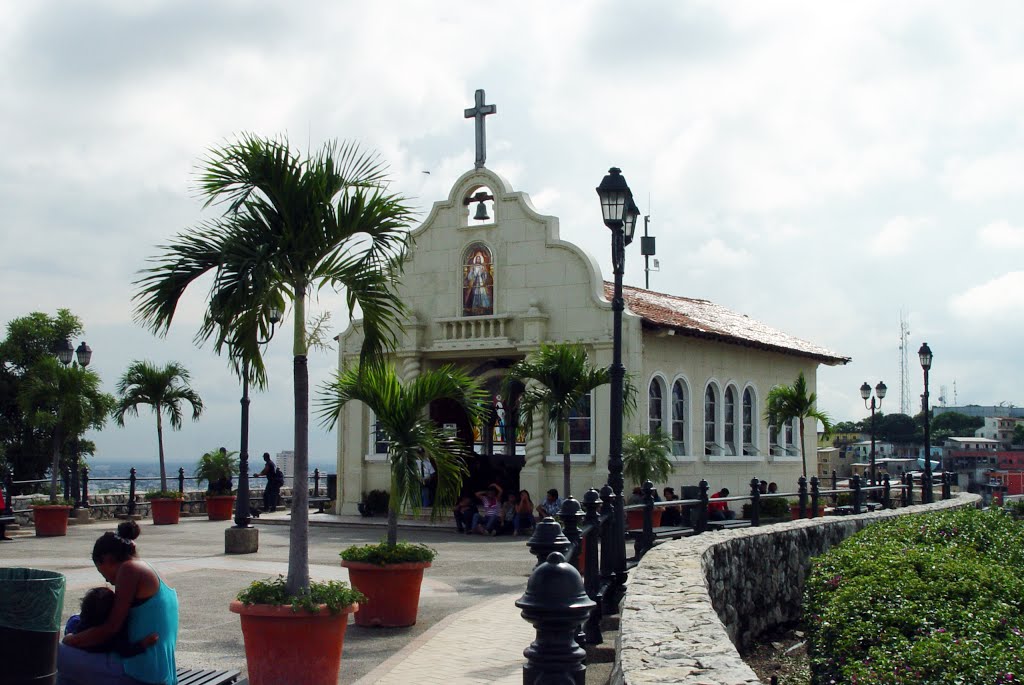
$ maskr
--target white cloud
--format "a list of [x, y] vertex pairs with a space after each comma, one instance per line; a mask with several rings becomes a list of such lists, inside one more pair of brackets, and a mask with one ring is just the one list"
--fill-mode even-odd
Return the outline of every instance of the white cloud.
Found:
[[897, 216], [887, 221], [879, 233], [874, 236], [869, 245], [870, 254], [880, 257], [890, 257], [902, 255], [912, 247], [914, 238], [931, 223], [928, 219], [917, 217]]
[[721, 268], [734, 269], [748, 265], [752, 259], [751, 253], [742, 248], [736, 248], [729, 245], [719, 238], [714, 238], [701, 245], [691, 258], [694, 263], [701, 268]]
[[972, 323], [986, 322], [1004, 326], [1018, 319], [1017, 312], [1020, 302], [1020, 295], [1024, 290], [1024, 271], [1013, 271], [1005, 274], [969, 289], [965, 292], [952, 298], [948, 306], [954, 316]]
[[1007, 220], [1000, 220], [984, 226], [979, 232], [979, 237], [984, 245], [1000, 249], [1024, 247], [1024, 228], [1011, 225]]
[[1024, 167], [1024, 151], [1005, 150], [989, 155], [970, 158], [957, 157], [946, 162], [941, 178], [943, 183], [955, 198], [970, 201], [980, 201], [1005, 196], [1015, 196], [1024, 191], [1024, 176], [1021, 172]]

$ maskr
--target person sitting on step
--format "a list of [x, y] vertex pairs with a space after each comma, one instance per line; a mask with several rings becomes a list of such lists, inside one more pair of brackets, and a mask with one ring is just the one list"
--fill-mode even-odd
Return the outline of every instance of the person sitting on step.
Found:
[[[682, 516], [680, 506], [665, 506], [662, 511], [661, 526], [678, 526], [682, 525]], [[665, 487], [663, 490], [664, 501], [672, 501], [678, 499], [672, 487]]]
[[482, 490], [474, 493], [480, 503], [480, 510], [473, 516], [472, 530], [481, 535], [496, 535], [501, 524], [501, 512], [500, 507], [502, 488], [496, 483], [491, 483], [486, 490]]
[[[729, 508], [727, 502], [709, 502], [708, 507], [708, 518], [712, 521], [719, 521], [732, 520], [736, 518], [736, 513]], [[715, 500], [729, 497], [730, 492], [727, 488], [723, 488], [718, 492], [710, 496], [710, 500]]]
[[528, 491], [524, 489], [520, 491], [515, 514], [513, 521], [513, 535], [517, 536], [523, 531], [534, 528], [535, 524], [534, 515], [534, 505]]
[[469, 495], [462, 495], [454, 508], [454, 516], [456, 524], [456, 529], [458, 533], [470, 534], [473, 529], [473, 520], [478, 511], [476, 506], [472, 499]]

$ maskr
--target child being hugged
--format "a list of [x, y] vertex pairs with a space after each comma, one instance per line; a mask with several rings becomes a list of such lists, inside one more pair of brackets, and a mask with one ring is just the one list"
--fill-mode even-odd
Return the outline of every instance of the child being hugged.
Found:
[[[66, 634], [74, 634], [105, 623], [114, 605], [115, 592], [107, 587], [96, 587], [87, 591], [81, 602], [80, 613], [69, 618], [65, 630]], [[104, 643], [90, 647], [83, 647], [85, 651], [96, 653], [114, 652], [125, 658], [139, 655], [158, 641], [158, 636], [155, 632], [136, 642], [130, 642], [127, 621], [116, 634]]]

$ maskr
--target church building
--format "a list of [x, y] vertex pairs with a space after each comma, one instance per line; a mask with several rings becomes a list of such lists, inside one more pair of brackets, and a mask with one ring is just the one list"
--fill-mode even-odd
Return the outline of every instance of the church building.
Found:
[[[549, 488], [562, 488], [562, 448], [543, 416], [536, 416], [530, 435], [518, 423], [514, 405], [523, 388], [513, 386], [508, 408], [499, 394], [508, 369], [545, 343], [581, 343], [595, 366], [610, 366], [612, 359], [612, 284], [605, 281], [594, 258], [579, 247], [560, 238], [558, 218], [538, 213], [527, 196], [485, 166], [483, 114], [491, 113], [478, 90], [477, 107], [465, 113], [477, 118], [477, 166], [456, 180], [447, 198], [434, 204], [425, 221], [412, 231], [413, 245], [396, 289], [410, 313], [392, 360], [404, 382], [423, 371], [454, 362], [476, 377], [488, 391], [493, 404], [487, 425], [473, 426], [454, 403], [439, 402], [430, 408], [430, 417], [471, 447], [467, 490], [498, 481], [507, 489], [527, 489], [536, 503]], [[846, 364], [850, 359], [707, 301], [624, 286], [623, 365], [638, 391], [636, 412], [624, 419], [623, 433], [662, 431], [671, 437], [674, 472], [668, 484], [677, 490], [707, 479], [713, 492], [727, 486], [735, 495], [748, 492], [751, 477], [777, 482], [781, 491], [794, 490], [801, 471], [798, 425], [769, 426], [764, 419], [766, 397], [773, 386], [792, 384], [801, 371], [813, 392], [818, 365]], [[373, 414], [361, 403], [349, 403], [338, 420], [339, 513], [355, 513], [365, 491], [390, 487], [386, 444], [376, 439]], [[579, 498], [589, 487], [602, 487], [608, 476], [610, 391], [608, 385], [600, 387], [579, 409], [570, 426], [573, 495]], [[357, 363], [362, 339], [358, 320], [339, 336], [338, 368]], [[809, 468], [814, 475], [816, 425], [807, 422]]]

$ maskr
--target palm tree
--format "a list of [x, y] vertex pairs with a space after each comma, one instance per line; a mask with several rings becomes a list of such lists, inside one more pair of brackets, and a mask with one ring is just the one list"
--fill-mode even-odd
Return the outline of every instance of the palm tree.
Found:
[[805, 420], [812, 418], [822, 423], [824, 438], [830, 436], [832, 431], [832, 420], [827, 414], [815, 408], [816, 394], [808, 391], [805, 375], [801, 371], [792, 386], [776, 386], [770, 390], [767, 399], [765, 417], [770, 426], [780, 427], [785, 423], [795, 419], [799, 421], [800, 448], [803, 471], [803, 476], [807, 477], [807, 467], [805, 453]]
[[659, 430], [654, 433], [630, 434], [624, 436], [623, 455], [623, 474], [637, 486], [642, 486], [645, 481], [666, 482], [672, 473], [673, 465], [670, 457], [672, 444], [669, 436]]
[[[608, 368], [592, 368], [587, 352], [581, 344], [545, 344], [530, 357], [513, 365], [506, 376], [506, 396], [510, 383], [517, 380], [527, 385], [519, 401], [519, 411], [527, 431], [533, 432], [533, 412], [541, 407], [545, 409], [549, 424], [554, 427], [563, 447], [563, 493], [569, 497], [571, 468], [569, 420], [593, 390], [612, 381]], [[624, 388], [624, 405], [628, 413], [635, 407], [635, 389], [627, 378]]]
[[324, 385], [318, 403], [325, 428], [333, 429], [343, 407], [350, 401], [361, 401], [375, 414], [379, 439], [387, 442], [391, 475], [387, 543], [393, 547], [397, 542], [398, 513], [405, 508], [419, 511], [422, 482], [420, 466], [421, 459], [430, 459], [436, 468], [437, 480], [434, 514], [453, 507], [457, 500], [466, 468], [463, 459], [467, 448], [458, 438], [446, 435], [426, 413], [431, 403], [441, 399], [451, 399], [464, 409], [473, 425], [479, 422], [488, 404], [488, 396], [475, 380], [451, 365], [423, 372], [407, 384], [402, 384], [392, 366], [376, 365], [365, 369], [349, 368]]
[[[207, 205], [226, 204], [225, 214], [178, 235], [137, 282], [136, 317], [156, 333], [165, 334], [187, 286], [209, 272], [214, 276], [208, 309], [196, 338], [199, 343], [213, 338], [216, 352], [228, 347], [236, 371], [244, 360], [257, 386], [265, 384], [265, 371], [258, 342], [270, 330], [269, 308], [293, 302], [294, 441], [296, 482], [304, 483], [308, 472], [309, 394], [307, 359], [308, 346], [306, 303], [311, 291], [326, 287], [345, 290], [350, 319], [358, 305], [362, 315], [361, 362], [374, 363], [394, 343], [403, 308], [391, 285], [400, 267], [408, 240], [407, 225], [412, 215], [403, 198], [386, 192], [386, 168], [376, 155], [362, 153], [354, 143], [329, 143], [305, 159], [291, 149], [286, 138], [270, 139], [244, 134], [234, 143], [209, 151], [198, 186]], [[308, 493], [302, 486], [293, 493], [287, 590], [297, 596], [309, 587], [308, 540]]]
[[96, 373], [75, 363], [65, 369], [56, 358], [44, 358], [37, 362], [33, 375], [27, 378], [22, 388], [18, 399], [30, 425], [50, 432], [52, 439], [51, 488], [50, 501], [56, 504], [61, 449], [69, 438], [77, 439], [86, 429], [101, 430], [115, 402], [114, 398], [100, 390], [101, 381]]
[[168, 491], [165, 464], [165, 454], [163, 436], [163, 418], [165, 414], [173, 430], [181, 430], [183, 417], [182, 406], [186, 402], [192, 407], [192, 421], [198, 421], [204, 408], [201, 398], [189, 385], [190, 375], [188, 370], [176, 362], [169, 362], [161, 368], [150, 362], [136, 360], [129, 365], [117, 384], [118, 401], [113, 414], [118, 425], [124, 427], [126, 415], [138, 416], [138, 405], [149, 405], [156, 415], [157, 427], [160, 482], [161, 491]]

